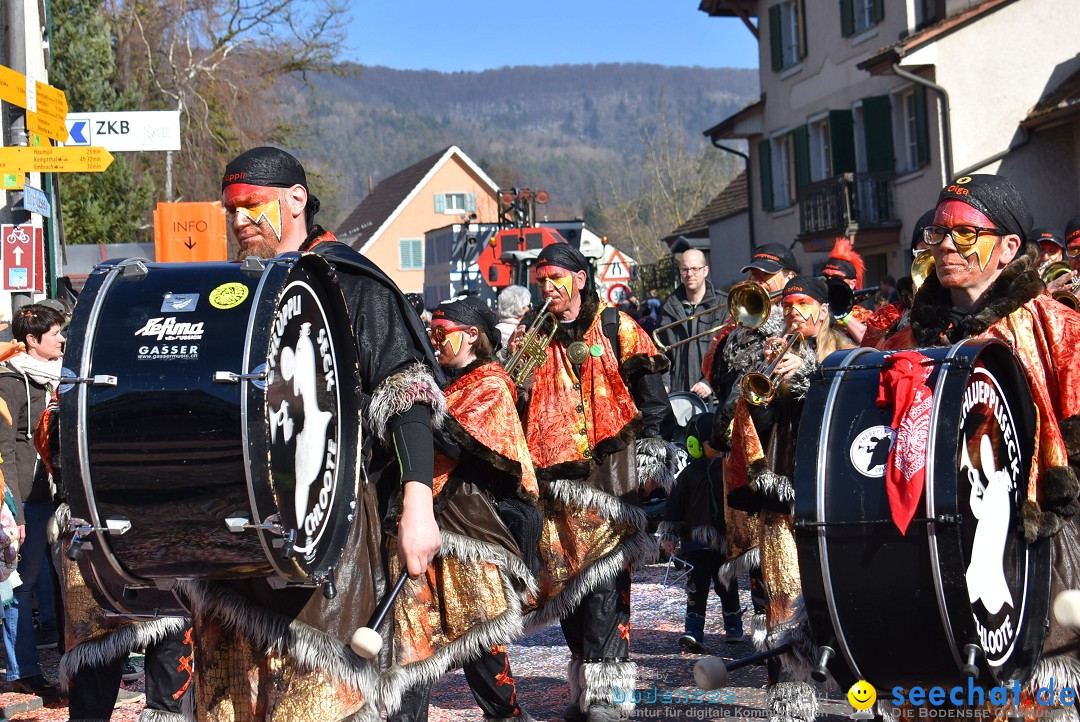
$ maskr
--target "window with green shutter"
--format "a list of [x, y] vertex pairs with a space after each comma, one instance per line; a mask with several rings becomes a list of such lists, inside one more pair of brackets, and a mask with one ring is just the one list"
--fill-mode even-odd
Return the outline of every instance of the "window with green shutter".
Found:
[[864, 131], [867, 155], [867, 171], [872, 172], [891, 172], [895, 170], [895, 165], [893, 144], [892, 113], [889, 95], [865, 97], [862, 102]]
[[769, 31], [772, 68], [776, 72], [784, 67], [782, 46], [783, 40], [781, 10], [781, 6], [779, 4], [770, 7], [768, 12], [769, 20]]
[[780, 70], [798, 64], [807, 55], [807, 41], [805, 17], [805, 0], [785, 0], [769, 8], [769, 32], [771, 57], [773, 70]]
[[881, 22], [884, 18], [884, 0], [840, 0], [841, 31], [843, 36], [848, 37], [865, 31]]
[[423, 239], [399, 239], [399, 264], [400, 270], [423, 270], [424, 266]]
[[929, 119], [927, 88], [923, 86], [915, 86], [914, 91], [915, 121], [916, 145], [918, 166], [921, 167], [928, 164], [930, 160], [930, 142]]
[[762, 205], [763, 210], [773, 210], [772, 170], [771, 149], [771, 142], [767, 139], [758, 143], [759, 173], [761, 189]]
[[794, 170], [795, 186], [793, 190], [792, 199], [797, 201], [800, 189], [811, 182], [811, 169], [810, 148], [809, 127], [805, 125], [797, 128], [792, 132], [794, 147]]
[[856, 159], [853, 112], [849, 109], [829, 111], [829, 124], [832, 175], [837, 175], [856, 171]]
[[855, 33], [854, 12], [854, 0], [840, 0], [841, 34], [845, 37], [851, 36]]

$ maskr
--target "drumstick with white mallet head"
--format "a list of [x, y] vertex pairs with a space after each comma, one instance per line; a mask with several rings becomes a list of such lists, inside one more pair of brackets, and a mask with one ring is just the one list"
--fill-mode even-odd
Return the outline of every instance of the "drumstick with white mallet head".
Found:
[[1055, 619], [1064, 626], [1073, 627], [1080, 627], [1080, 590], [1076, 589], [1069, 589], [1061, 592], [1055, 597], [1053, 605], [1053, 611]]
[[788, 643], [774, 649], [767, 650], [727, 663], [718, 657], [708, 657], [697, 662], [694, 667], [693, 674], [695, 682], [701, 690], [711, 690], [723, 688], [727, 685], [728, 677], [728, 672], [778, 656], [791, 651], [792, 645]]
[[370, 619], [368, 626], [359, 628], [354, 633], [350, 641], [350, 646], [357, 655], [366, 659], [373, 659], [382, 648], [383, 642], [381, 635], [377, 631], [403, 587], [408, 577], [407, 569], [403, 568], [399, 574], [393, 587], [379, 605]]

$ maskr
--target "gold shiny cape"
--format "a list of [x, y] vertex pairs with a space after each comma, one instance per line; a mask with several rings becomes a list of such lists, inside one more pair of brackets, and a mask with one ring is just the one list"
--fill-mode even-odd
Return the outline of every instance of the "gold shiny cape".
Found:
[[[511, 642], [522, 635], [522, 596], [535, 592], [535, 581], [520, 559], [520, 551], [491, 502], [492, 495], [486, 479], [459, 479], [452, 476], [458, 461], [437, 454], [435, 469], [436, 514], [442, 535], [442, 549], [422, 577], [408, 582], [395, 608], [394, 661], [398, 668], [390, 674], [395, 683], [407, 687], [413, 680], [432, 681], [451, 668], [464, 663], [495, 646]], [[535, 500], [537, 492], [536, 478], [516, 409], [516, 393], [508, 374], [496, 363], [486, 363], [467, 372], [444, 389], [451, 418], [446, 422], [455, 440], [470, 453], [519, 481], [515, 496]], [[400, 565], [395, 555], [391, 560], [392, 575], [396, 575]]]

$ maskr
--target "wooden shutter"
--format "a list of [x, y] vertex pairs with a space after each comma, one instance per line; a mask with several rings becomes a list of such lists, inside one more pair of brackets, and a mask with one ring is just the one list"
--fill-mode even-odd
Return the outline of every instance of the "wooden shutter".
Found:
[[807, 26], [805, 4], [805, 0], [798, 0], [796, 8], [797, 16], [799, 51], [799, 59], [801, 60], [807, 57], [808, 52], [807, 31]]
[[863, 110], [864, 132], [867, 154], [867, 171], [872, 172], [891, 172], [895, 170], [892, 125], [892, 115], [890, 99], [888, 95], [865, 97], [862, 104]]
[[441, 213], [445, 212], [446, 208], [446, 201], [445, 194], [435, 194], [435, 213]]
[[772, 210], [774, 206], [772, 179], [771, 156], [771, 145], [770, 141], [766, 139], [758, 143], [759, 164], [761, 183], [762, 204], [763, 210]]
[[412, 264], [410, 268], [417, 269], [422, 269], [424, 266], [424, 260], [423, 245], [420, 239], [414, 239], [411, 243]]
[[831, 110], [829, 114], [830, 149], [832, 172], [834, 176], [849, 172], [854, 172], [856, 168], [856, 163], [853, 114], [851, 110]]
[[872, 12], [873, 14], [873, 23], [877, 24], [882, 22], [884, 18], [884, 0], [873, 0]]
[[853, 0], [840, 0], [841, 33], [845, 38], [854, 34], [854, 15]]
[[781, 16], [781, 6], [778, 4], [770, 7], [768, 12], [769, 20], [769, 31], [772, 67], [774, 71], [782, 69], [783, 65], [782, 39]]
[[797, 128], [793, 131], [794, 157], [795, 192], [792, 199], [797, 199], [799, 195], [799, 190], [811, 182], [809, 127], [805, 125]]
[[920, 167], [929, 163], [930, 157], [930, 142], [928, 108], [927, 90], [925, 86], [915, 86], [914, 93], [916, 148], [917, 160]]

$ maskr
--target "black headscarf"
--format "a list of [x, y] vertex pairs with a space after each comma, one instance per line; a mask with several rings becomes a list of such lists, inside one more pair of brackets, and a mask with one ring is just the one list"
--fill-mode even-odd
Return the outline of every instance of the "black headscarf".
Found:
[[474, 326], [484, 332], [492, 346], [493, 350], [497, 351], [501, 344], [501, 334], [497, 327], [497, 319], [494, 312], [481, 300], [473, 296], [468, 296], [456, 301], [445, 302], [439, 305], [432, 313], [432, 320], [443, 318], [463, 326]]
[[1014, 186], [1003, 176], [986, 174], [976, 174], [959, 178], [944, 188], [939, 195], [937, 205], [948, 199], [955, 199], [967, 204], [986, 215], [997, 227], [1026, 241], [1030, 238], [1034, 220], [1026, 200]]
[[309, 191], [307, 183], [306, 173], [301, 163], [293, 156], [285, 151], [276, 148], [263, 146], [251, 149], [238, 156], [228, 163], [224, 172], [221, 185], [222, 192], [228, 185], [241, 184], [268, 187], [289, 188], [295, 185], [301, 185], [308, 193], [308, 199], [305, 208], [305, 218], [309, 232], [314, 224], [314, 217], [321, 207], [320, 200]]
[[583, 254], [568, 243], [553, 243], [543, 248], [537, 258], [536, 267], [537, 271], [547, 265], [554, 265], [575, 272], [585, 271], [587, 275], [586, 290], [593, 289], [592, 267], [588, 260]]
[[936, 208], [933, 208], [923, 213], [915, 223], [912, 231], [910, 249], [912, 257], [914, 255], [916, 247], [923, 239], [923, 231], [927, 226], [932, 225], [936, 214]]
[[823, 304], [829, 303], [829, 296], [828, 285], [818, 277], [812, 276], [799, 275], [790, 279], [786, 284], [783, 290], [783, 297], [794, 294], [801, 294], [809, 297]]

